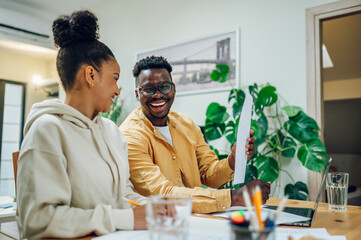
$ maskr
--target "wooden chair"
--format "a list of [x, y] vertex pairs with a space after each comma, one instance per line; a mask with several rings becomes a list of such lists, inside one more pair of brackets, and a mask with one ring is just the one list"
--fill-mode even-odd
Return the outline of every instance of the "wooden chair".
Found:
[[13, 165], [14, 173], [15, 187], [15, 191], [16, 193], [17, 185], [17, 174], [18, 160], [20, 152], [21, 151], [16, 151], [15, 153], [14, 151], [12, 155], [13, 159]]

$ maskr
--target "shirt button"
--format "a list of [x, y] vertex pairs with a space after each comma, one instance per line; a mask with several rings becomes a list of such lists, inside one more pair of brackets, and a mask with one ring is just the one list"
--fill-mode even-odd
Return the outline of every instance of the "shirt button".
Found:
[[177, 159], [176, 158], [176, 156], [173, 156], [173, 160]]
[[223, 206], [222, 209], [225, 209], [227, 207]]
[[181, 179], [178, 179], [179, 182], [181, 182]]
[[146, 172], [142, 171], [141, 173], [144, 174]]

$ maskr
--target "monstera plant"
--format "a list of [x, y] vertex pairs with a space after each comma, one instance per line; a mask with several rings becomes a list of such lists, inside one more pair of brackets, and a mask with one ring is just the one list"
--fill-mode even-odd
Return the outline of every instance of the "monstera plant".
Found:
[[[306, 183], [300, 181], [295, 182], [291, 174], [281, 167], [282, 160], [286, 158], [291, 158], [291, 161], [300, 161], [304, 167], [312, 171], [321, 172], [326, 164], [327, 154], [324, 144], [319, 139], [319, 128], [316, 121], [303, 112], [300, 107], [288, 105], [284, 99], [278, 94], [275, 87], [268, 84], [264, 86], [253, 84], [244, 89], [236, 89], [232, 87], [228, 99], [229, 107], [223, 106], [216, 102], [210, 103], [206, 111], [205, 130], [205, 137], [211, 145], [213, 140], [224, 137], [232, 146], [236, 140], [238, 124], [246, 94], [245, 91], [249, 92], [253, 99], [253, 106], [251, 126], [255, 133], [256, 147], [255, 152], [252, 157], [248, 162], [246, 172], [246, 183], [256, 178], [273, 183], [279, 181], [280, 171], [287, 173], [291, 182], [285, 186], [284, 193], [292, 199], [306, 200], [308, 197], [308, 189]], [[227, 82], [229, 69], [228, 65], [217, 65], [215, 70], [210, 75], [212, 80], [220, 82]], [[225, 157], [220, 150], [216, 149], [211, 147], [221, 159]], [[224, 187], [229, 188], [238, 188], [242, 185], [233, 185], [231, 181]]]

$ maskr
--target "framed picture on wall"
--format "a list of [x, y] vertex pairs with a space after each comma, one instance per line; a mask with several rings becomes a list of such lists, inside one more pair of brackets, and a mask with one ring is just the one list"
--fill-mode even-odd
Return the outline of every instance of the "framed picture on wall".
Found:
[[[177, 89], [177, 95], [181, 95], [220, 91], [225, 91], [231, 89], [231, 85], [235, 88], [239, 87], [238, 57], [239, 55], [238, 47], [239, 31], [237, 29], [232, 31], [178, 44], [140, 52], [136, 54], [137, 61], [148, 56], [164, 56], [173, 67], [172, 77]], [[229, 82], [223, 83], [215, 82], [210, 79], [211, 72], [215, 69], [217, 64], [226, 64], [230, 67]]]

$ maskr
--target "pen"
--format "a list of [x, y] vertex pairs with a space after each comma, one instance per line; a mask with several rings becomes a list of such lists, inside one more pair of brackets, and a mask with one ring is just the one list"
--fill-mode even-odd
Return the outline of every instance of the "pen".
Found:
[[274, 218], [274, 222], [276, 225], [276, 220], [277, 220], [281, 212], [284, 210], [286, 202], [287, 202], [288, 198], [288, 196], [284, 196], [280, 202], [279, 206], [277, 208], [276, 213]]
[[127, 201], [129, 203], [138, 207], [141, 206], [140, 204], [132, 200], [128, 199], [124, 197], [123, 196], [123, 200]]
[[264, 229], [264, 224], [261, 218], [261, 212], [262, 198], [262, 194], [259, 186], [257, 185], [255, 189], [255, 191], [253, 196], [253, 200], [255, 208], [255, 209], [257, 216], [260, 229]]
[[243, 197], [248, 211], [250, 216], [250, 222], [253, 229], [258, 230], [259, 228], [257, 220], [255, 217], [256, 217], [253, 213], [252, 209], [252, 205], [251, 202], [250, 197], [247, 190], [243, 191]]

